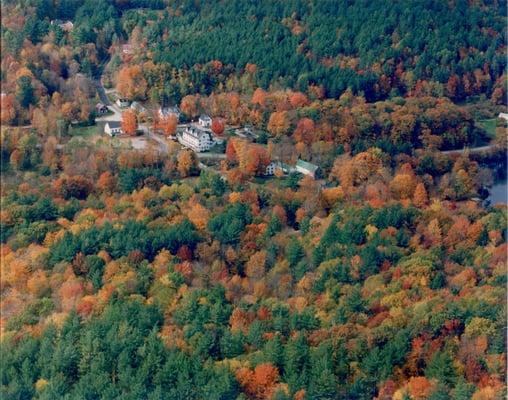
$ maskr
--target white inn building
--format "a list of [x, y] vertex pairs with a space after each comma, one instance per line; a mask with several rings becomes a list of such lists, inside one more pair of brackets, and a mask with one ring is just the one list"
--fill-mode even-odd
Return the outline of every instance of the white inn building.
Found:
[[181, 144], [197, 152], [202, 152], [207, 151], [214, 145], [213, 139], [210, 133], [201, 129], [189, 125], [179, 137], [179, 140]]

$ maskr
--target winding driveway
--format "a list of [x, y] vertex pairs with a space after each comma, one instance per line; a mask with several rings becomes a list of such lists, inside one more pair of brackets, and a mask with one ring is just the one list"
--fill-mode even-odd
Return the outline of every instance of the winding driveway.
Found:
[[487, 151], [494, 150], [498, 149], [500, 147], [496, 144], [488, 144], [490, 145], [486, 145], [477, 147], [466, 147], [462, 149], [451, 150], [445, 151], [440, 151], [444, 154], [461, 154], [466, 152], [467, 151], [470, 153], [479, 153]]

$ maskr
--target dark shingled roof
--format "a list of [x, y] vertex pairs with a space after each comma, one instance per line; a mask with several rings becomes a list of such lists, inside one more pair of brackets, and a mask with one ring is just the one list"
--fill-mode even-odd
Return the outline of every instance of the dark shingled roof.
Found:
[[118, 121], [108, 121], [107, 124], [110, 128], [111, 129], [119, 128], [121, 127], [121, 123]]

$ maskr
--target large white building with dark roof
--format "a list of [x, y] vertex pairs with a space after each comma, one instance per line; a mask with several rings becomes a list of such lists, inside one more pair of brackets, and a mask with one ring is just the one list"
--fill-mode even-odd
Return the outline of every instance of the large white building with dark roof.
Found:
[[182, 145], [191, 149], [197, 152], [202, 152], [207, 151], [213, 146], [214, 142], [212, 136], [209, 132], [194, 126], [188, 126], [184, 131], [179, 137], [179, 141]]

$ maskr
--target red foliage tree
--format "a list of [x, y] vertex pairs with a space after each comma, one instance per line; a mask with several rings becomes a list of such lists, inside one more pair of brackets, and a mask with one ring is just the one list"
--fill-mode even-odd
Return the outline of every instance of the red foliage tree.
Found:
[[57, 193], [63, 198], [68, 199], [73, 197], [79, 199], [86, 199], [93, 188], [93, 184], [89, 179], [79, 175], [67, 178], [63, 177], [58, 179], [54, 184], [54, 188]]
[[270, 162], [270, 159], [266, 150], [263, 146], [252, 145], [249, 149], [247, 155], [247, 160], [246, 169], [249, 174], [254, 175], [262, 175], [265, 173], [266, 167]]
[[224, 131], [225, 125], [223, 120], [219, 118], [214, 118], [212, 122], [211, 128], [214, 134], [221, 137]]
[[256, 399], [270, 399], [273, 393], [279, 379], [279, 373], [276, 367], [269, 363], [266, 363], [257, 365], [254, 371], [247, 368], [240, 368], [236, 374], [237, 379], [248, 395]]

